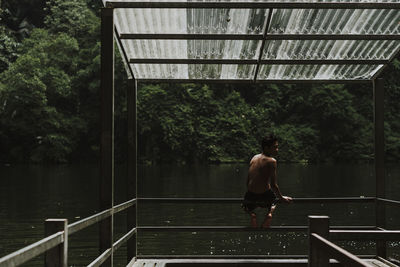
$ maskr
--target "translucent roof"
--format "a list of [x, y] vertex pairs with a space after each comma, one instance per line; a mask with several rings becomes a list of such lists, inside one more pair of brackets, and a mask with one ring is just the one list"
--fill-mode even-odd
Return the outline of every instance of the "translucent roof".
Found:
[[400, 0], [344, 0], [276, 1], [272, 0], [264, 1], [257, 0], [241, 1], [167, 1], [135, 1], [129, 0], [103, 1], [105, 6], [114, 7], [116, 38], [130, 74], [139, 80], [184, 80], [263, 81], [286, 82], [295, 80], [316, 81], [368, 81], [375, 78], [400, 50]]

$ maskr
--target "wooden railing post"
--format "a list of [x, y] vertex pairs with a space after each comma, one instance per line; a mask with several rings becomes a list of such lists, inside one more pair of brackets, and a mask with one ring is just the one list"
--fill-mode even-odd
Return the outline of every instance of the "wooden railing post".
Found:
[[[373, 81], [374, 115], [374, 135], [375, 167], [376, 189], [376, 198], [385, 198], [385, 178], [384, 155], [385, 151], [384, 134], [384, 82], [382, 78], [378, 78]], [[386, 219], [385, 206], [383, 202], [376, 201], [376, 226], [384, 228], [386, 227]], [[376, 250], [377, 248], [377, 256], [384, 258], [386, 258], [386, 241], [377, 241]]]
[[64, 242], [61, 244], [45, 252], [45, 267], [67, 267], [68, 251], [68, 223], [67, 219], [47, 219], [45, 222], [45, 235], [46, 237], [61, 231], [64, 231]]
[[[128, 153], [127, 176], [127, 193], [128, 199], [137, 198], [137, 81], [134, 79], [128, 79], [127, 98], [127, 113], [128, 121]], [[132, 207], [128, 208], [127, 213], [127, 225], [128, 231], [136, 227], [137, 201]], [[129, 263], [136, 255], [137, 246], [136, 239], [136, 234], [127, 241], [127, 257]]]
[[[100, 179], [99, 183], [100, 187], [100, 210], [106, 210], [112, 208], [114, 204], [114, 116], [114, 8], [102, 8], [101, 11], [101, 95], [101, 146]], [[113, 267], [113, 215], [99, 222], [99, 244], [100, 254], [111, 248], [111, 256], [101, 265], [105, 267]]]
[[309, 248], [308, 263], [308, 267], [329, 267], [329, 258], [325, 252], [320, 249], [312, 242], [311, 237], [311, 233], [315, 233], [319, 235], [324, 238], [329, 239], [329, 216], [308, 216], [309, 222], [308, 237], [309, 235]]

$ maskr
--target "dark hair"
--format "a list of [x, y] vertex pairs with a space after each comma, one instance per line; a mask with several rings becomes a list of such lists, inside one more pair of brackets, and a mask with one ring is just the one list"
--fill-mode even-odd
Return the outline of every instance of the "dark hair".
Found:
[[261, 145], [262, 150], [264, 150], [265, 147], [269, 147], [273, 145], [277, 140], [278, 142], [278, 138], [272, 133], [270, 134], [269, 134], [262, 138]]

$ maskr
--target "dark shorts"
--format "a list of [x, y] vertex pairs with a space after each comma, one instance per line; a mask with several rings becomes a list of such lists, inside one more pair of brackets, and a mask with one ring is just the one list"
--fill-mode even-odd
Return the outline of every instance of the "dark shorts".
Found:
[[271, 190], [267, 190], [266, 192], [259, 194], [247, 191], [244, 197], [242, 204], [243, 209], [247, 212], [250, 213], [257, 207], [266, 208], [269, 213], [270, 210], [272, 205], [274, 205], [277, 203], [277, 199], [273, 191]]

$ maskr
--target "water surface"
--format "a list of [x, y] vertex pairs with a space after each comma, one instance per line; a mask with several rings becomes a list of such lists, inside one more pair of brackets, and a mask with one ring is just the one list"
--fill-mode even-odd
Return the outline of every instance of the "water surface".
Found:
[[[11, 166], [0, 166], [0, 257], [43, 238], [44, 229], [43, 225], [46, 218], [67, 218], [70, 223], [98, 212], [98, 168], [94, 165], [30, 166]], [[146, 232], [138, 236], [138, 254], [143, 255], [209, 255], [213, 254], [260, 255], [290, 254], [299, 255], [307, 254], [307, 239], [304, 233], [282, 233], [276, 232], [266, 233], [223, 233], [219, 232], [211, 233], [198, 232], [180, 233], [168, 233]], [[247, 164], [224, 164], [220, 165], [168, 165], [139, 167], [138, 197], [242, 197], [245, 191]], [[278, 182], [283, 193], [293, 197], [336, 197], [375, 196], [373, 165], [319, 165], [279, 164], [278, 169]], [[138, 221], [141, 226], [176, 225], [230, 225], [237, 226], [249, 224], [249, 218], [241, 209], [239, 204], [205, 204], [195, 205], [191, 203], [169, 204], [140, 204]], [[288, 205], [280, 205], [276, 211], [272, 225], [307, 225], [307, 215], [330, 215], [332, 225], [375, 225], [375, 208], [373, 204], [352, 203], [346, 204], [294, 204]], [[85, 266], [97, 256], [97, 226], [93, 226], [70, 236], [69, 266]], [[400, 165], [388, 165], [386, 178], [387, 188], [387, 197], [399, 200], [400, 183], [397, 182], [400, 176]], [[126, 201], [125, 166], [116, 166], [115, 185], [115, 204]], [[358, 254], [373, 254], [375, 245], [371, 242], [343, 242], [339, 244]], [[389, 206], [387, 210], [388, 229], [399, 229], [400, 217], [400, 208]], [[125, 214], [121, 213], [115, 217], [116, 239], [126, 232]], [[115, 266], [123, 266], [126, 262], [125, 247], [121, 247], [116, 253]], [[400, 249], [397, 243], [389, 243], [389, 253], [391, 257], [400, 258]], [[42, 257], [29, 262], [24, 266], [42, 266]]]

